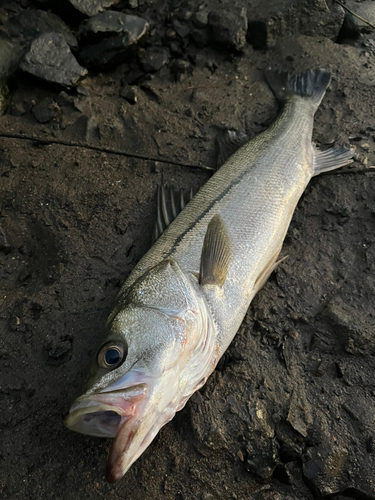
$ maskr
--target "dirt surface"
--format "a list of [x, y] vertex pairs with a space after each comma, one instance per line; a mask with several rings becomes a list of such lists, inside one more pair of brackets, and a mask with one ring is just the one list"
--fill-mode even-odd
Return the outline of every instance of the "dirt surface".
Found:
[[[16, 70], [6, 79], [9, 91], [0, 124], [0, 424], [1, 434], [0, 497], [13, 500], [42, 499], [214, 499], [295, 500], [329, 498], [375, 499], [375, 173], [369, 168], [375, 164], [375, 32], [348, 38], [341, 30], [344, 10], [330, 2], [218, 2], [208, 0], [203, 4], [180, 2], [121, 2], [112, 8], [144, 17], [150, 24], [149, 35], [137, 55], [110, 68], [93, 68], [77, 87], [63, 88]], [[157, 187], [163, 184], [197, 190], [210, 176], [216, 160], [215, 136], [220, 128], [231, 127], [255, 135], [269, 126], [280, 108], [263, 78], [264, 67], [276, 61], [280, 67], [298, 71], [316, 67], [330, 68], [333, 80], [315, 119], [314, 141], [323, 146], [337, 142], [355, 148], [358, 158], [348, 169], [313, 178], [297, 208], [282, 253], [288, 256], [253, 301], [239, 332], [207, 383], [161, 432], [121, 481], [112, 486], [105, 481], [104, 470], [110, 441], [74, 433], [63, 427], [63, 420], [84, 379], [89, 360], [117, 292], [135, 264], [151, 245], [155, 221]], [[6, 33], [9, 19], [20, 11], [53, 8], [49, 3], [8, 3], [0, 9], [1, 28]], [[157, 71], [141, 62], [156, 47], [169, 49], [167, 60]], [[68, 8], [55, 12], [77, 31], [77, 21]], [[234, 34], [223, 29], [222, 11], [227, 12]], [[139, 70], [139, 80], [128, 77]]]

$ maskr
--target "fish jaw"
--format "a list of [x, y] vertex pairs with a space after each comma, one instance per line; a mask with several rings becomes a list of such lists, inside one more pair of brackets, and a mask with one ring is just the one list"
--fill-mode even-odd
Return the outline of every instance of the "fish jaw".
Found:
[[115, 437], [124, 424], [132, 420], [141, 413], [147, 399], [147, 384], [140, 384], [136, 386], [111, 392], [105, 392], [83, 396], [76, 399], [71, 408], [69, 414], [65, 420], [65, 425], [71, 430], [85, 434], [98, 437]]
[[[150, 444], [163, 426], [172, 419], [176, 412], [177, 408], [168, 408], [160, 413], [152, 410], [146, 411], [143, 419], [139, 420], [136, 418], [131, 426], [126, 420], [119, 430], [113, 442], [108, 455], [106, 470], [106, 478], [108, 482], [114, 483], [121, 479], [131, 466], [140, 456]], [[147, 417], [151, 414], [151, 418]]]

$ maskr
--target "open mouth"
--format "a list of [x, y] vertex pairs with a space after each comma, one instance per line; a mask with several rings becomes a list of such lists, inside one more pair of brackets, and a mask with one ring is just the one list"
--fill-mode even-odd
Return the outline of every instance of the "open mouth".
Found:
[[93, 436], [102, 437], [115, 437], [123, 424], [135, 416], [139, 414], [139, 407], [141, 402], [145, 400], [147, 389], [146, 383], [134, 387], [111, 392], [101, 393], [81, 397], [75, 401], [65, 421], [65, 425], [72, 430]]

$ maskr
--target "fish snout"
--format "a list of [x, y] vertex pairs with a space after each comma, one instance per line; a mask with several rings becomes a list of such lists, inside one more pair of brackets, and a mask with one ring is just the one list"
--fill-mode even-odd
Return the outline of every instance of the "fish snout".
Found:
[[111, 392], [100, 393], [79, 397], [73, 404], [69, 414], [65, 420], [65, 425], [70, 429], [81, 433], [99, 437], [115, 437], [123, 424], [139, 414], [141, 404], [145, 401], [147, 393], [147, 384], [140, 384], [138, 386]]

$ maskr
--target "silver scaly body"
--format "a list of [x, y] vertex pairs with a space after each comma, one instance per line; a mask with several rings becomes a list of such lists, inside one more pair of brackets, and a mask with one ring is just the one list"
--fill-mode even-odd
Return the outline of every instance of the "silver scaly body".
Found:
[[234, 337], [254, 296], [263, 285], [274, 268], [295, 208], [312, 176], [349, 163], [352, 156], [350, 151], [337, 147], [325, 152], [318, 151], [312, 144], [313, 117], [331, 77], [325, 70], [310, 71], [298, 76], [275, 72], [269, 69], [266, 74], [273, 91], [284, 104], [282, 113], [270, 128], [235, 152], [174, 220], [134, 269], [121, 290], [106, 324], [98, 354], [94, 360], [84, 394], [75, 401], [66, 420], [66, 425], [73, 430], [93, 435], [115, 437], [107, 464], [107, 478], [112, 482], [120, 479], [153, 439], [161, 427], [181, 409], [193, 392], [203, 385]]

